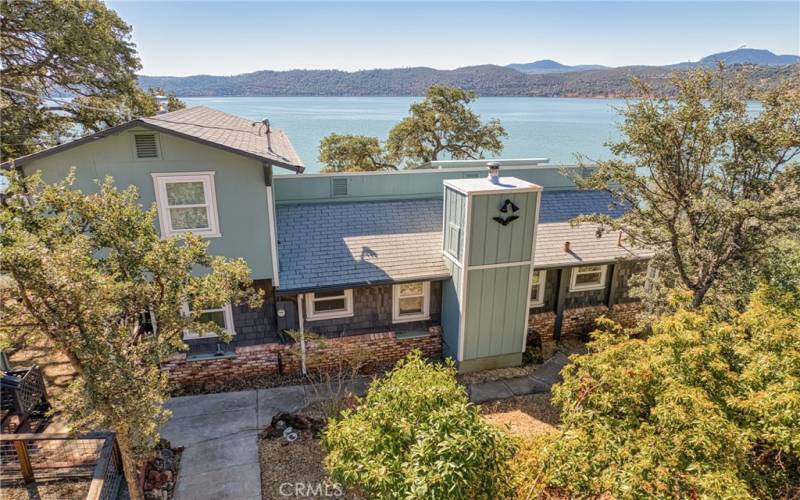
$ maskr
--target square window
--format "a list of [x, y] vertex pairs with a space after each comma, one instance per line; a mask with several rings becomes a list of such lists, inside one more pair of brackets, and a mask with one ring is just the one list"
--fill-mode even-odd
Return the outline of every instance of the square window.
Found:
[[[210, 322], [216, 323], [220, 327], [231, 335], [235, 335], [232, 313], [232, 309], [230, 303], [221, 307], [205, 309], [200, 314], [198, 321], [203, 323]], [[216, 333], [208, 332], [196, 332], [186, 331], [184, 334], [184, 339], [195, 339], [207, 337], [217, 337]], [[190, 312], [190, 308], [187, 304], [184, 308], [184, 313], [188, 315]]]
[[582, 291], [602, 289], [605, 288], [607, 265], [595, 265], [593, 266], [584, 266], [573, 268], [570, 285], [570, 291]]
[[219, 230], [214, 181], [214, 172], [205, 173], [167, 174], [153, 174], [157, 205], [161, 228], [162, 238], [189, 232], [205, 237], [216, 237], [221, 236]]
[[532, 277], [532, 282], [530, 294], [529, 307], [541, 307], [544, 303], [544, 297], [546, 274], [546, 270], [541, 270], [539, 271], [534, 271]]
[[306, 315], [308, 320], [315, 320], [341, 318], [353, 316], [353, 309], [352, 290], [348, 289], [346, 290], [330, 291], [311, 293], [306, 293]]
[[430, 287], [430, 282], [412, 282], [393, 285], [393, 323], [425, 320], [429, 319]]

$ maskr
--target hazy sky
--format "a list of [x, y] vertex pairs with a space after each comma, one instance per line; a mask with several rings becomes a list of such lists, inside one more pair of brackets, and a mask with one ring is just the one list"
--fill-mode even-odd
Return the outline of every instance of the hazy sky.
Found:
[[800, 1], [786, 2], [536, 2], [310, 2], [173, 2], [115, 1], [107, 3], [131, 26], [144, 68], [142, 73], [151, 75], [234, 74], [264, 69], [286, 70], [299, 68], [351, 70], [394, 67], [425, 66], [446, 69], [479, 64], [504, 64], [550, 58], [566, 64], [602, 64], [612, 66], [639, 64], [666, 64], [698, 59], [709, 54], [743, 46], [768, 49], [777, 53], [800, 53]]

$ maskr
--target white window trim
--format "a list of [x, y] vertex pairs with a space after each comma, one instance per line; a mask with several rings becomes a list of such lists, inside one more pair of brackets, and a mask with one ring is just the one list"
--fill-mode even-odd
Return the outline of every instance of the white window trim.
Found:
[[346, 289], [342, 291], [345, 299], [345, 310], [315, 312], [314, 305], [315, 301], [336, 300], [341, 299], [341, 296], [333, 297], [326, 297], [318, 299], [315, 297], [315, 293], [305, 293], [306, 309], [306, 319], [310, 321], [351, 317], [354, 315], [353, 308], [353, 296], [352, 289]]
[[[579, 291], [586, 291], [604, 289], [606, 286], [607, 265], [602, 265], [600, 271], [601, 275], [599, 284], [592, 284], [576, 285], [576, 279], [579, 274], [590, 274], [590, 272], [579, 272], [580, 267], [587, 267], [591, 266], [593, 267], [596, 265], [587, 265], [573, 268], [571, 273], [570, 288], [569, 287], [570, 292]], [[598, 271], [592, 271], [592, 275]]]
[[[162, 238], [184, 234], [190, 232], [204, 238], [210, 238], [221, 237], [218, 218], [218, 211], [214, 178], [216, 172], [210, 171], [205, 172], [163, 173], [152, 173]], [[203, 182], [209, 228], [201, 230], [194, 230], [172, 229], [166, 188], [167, 184], [178, 182]]]
[[528, 294], [529, 299], [529, 307], [540, 307], [544, 305], [544, 301], [545, 283], [547, 274], [547, 270], [536, 270], [532, 273], [539, 274], [539, 290], [537, 295], [540, 299], [536, 301], [530, 299], [534, 284]]
[[653, 290], [653, 281], [658, 279], [660, 275], [660, 269], [653, 267], [652, 260], [649, 260], [647, 266], [645, 277], [645, 285], [644, 287], [645, 291], [649, 293]]
[[423, 295], [423, 309], [421, 313], [407, 314], [404, 315], [400, 313], [400, 305], [399, 305], [401, 296], [400, 292], [402, 284], [397, 284], [393, 285], [392, 294], [393, 308], [392, 317], [393, 323], [402, 323], [416, 321], [421, 321], [430, 319], [430, 282], [426, 281], [422, 283], [423, 287], [422, 291]]
[[[159, 134], [155, 132], [148, 132], [142, 131], [140, 132], [135, 132], [130, 134], [130, 138], [132, 151], [133, 160], [139, 162], [155, 161], [162, 160], [162, 153], [161, 140]], [[153, 158], [141, 158], [137, 155], [136, 140], [136, 135], [153, 135], [155, 139], [156, 145], [156, 150], [157, 156]]]
[[[225, 330], [231, 335], [236, 335], [233, 319], [231, 304], [226, 304], [218, 308], [213, 308], [203, 309], [202, 312], [220, 311], [222, 310], [225, 324]], [[219, 336], [213, 332], [200, 333], [188, 331], [184, 331], [183, 338], [188, 340], [192, 339], [207, 338], [215, 338]], [[189, 315], [190, 311], [188, 304], [182, 307], [184, 315]]]

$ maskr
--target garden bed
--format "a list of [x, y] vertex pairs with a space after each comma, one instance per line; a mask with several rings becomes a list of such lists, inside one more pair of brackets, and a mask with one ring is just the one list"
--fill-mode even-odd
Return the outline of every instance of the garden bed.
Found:
[[[337, 498], [357, 500], [362, 498], [350, 492], [345, 492], [342, 488], [331, 481], [324, 467], [325, 454], [315, 429], [295, 429], [298, 438], [290, 442], [286, 439], [280, 426], [272, 425], [262, 433], [259, 443], [259, 454], [261, 469], [262, 499], [267, 500], [291, 497], [308, 498]], [[319, 406], [310, 406], [294, 416], [317, 422], [324, 422], [324, 413]], [[278, 418], [272, 421], [277, 422]]]
[[81, 500], [85, 499], [88, 493], [91, 482], [90, 478], [74, 480], [37, 481], [31, 484], [27, 485], [23, 481], [15, 482], [3, 482], [0, 486], [0, 497], [4, 500], [27, 500], [31, 499], [52, 500]]

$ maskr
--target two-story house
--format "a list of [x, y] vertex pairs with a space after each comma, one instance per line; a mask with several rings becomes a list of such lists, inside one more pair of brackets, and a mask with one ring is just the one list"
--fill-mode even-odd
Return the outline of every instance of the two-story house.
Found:
[[[207, 313], [234, 336], [229, 345], [203, 332], [185, 332], [190, 351], [179, 355], [165, 367], [178, 382], [192, 384], [221, 377], [241, 377], [299, 370], [305, 360], [319, 368], [356, 349], [365, 350], [374, 362], [391, 362], [416, 347], [429, 356], [451, 356], [463, 372], [519, 364], [527, 344], [540, 343], [546, 353], [558, 337], [587, 331], [597, 316], [610, 310], [625, 322], [631, 322], [638, 306], [628, 293], [628, 277], [644, 270], [650, 254], [616, 234], [596, 235], [596, 227], [568, 223], [577, 215], [590, 213], [623, 214], [607, 193], [579, 190], [561, 167], [543, 164], [541, 160], [497, 160], [488, 176], [485, 161], [440, 162], [413, 170], [369, 173], [303, 174], [303, 164], [283, 131], [205, 107], [196, 107], [133, 121], [2, 165], [29, 174], [39, 170], [48, 183], [63, 179], [71, 167], [76, 168], [76, 189], [96, 191], [95, 180], [111, 175], [119, 187], [136, 185], [143, 206], [157, 205], [159, 230], [164, 238], [191, 231], [209, 240], [211, 253], [248, 261], [256, 286], [264, 290], [266, 301], [257, 311], [236, 304], [222, 304]], [[312, 358], [288, 345], [291, 331], [313, 332], [328, 338], [324, 352]]]

